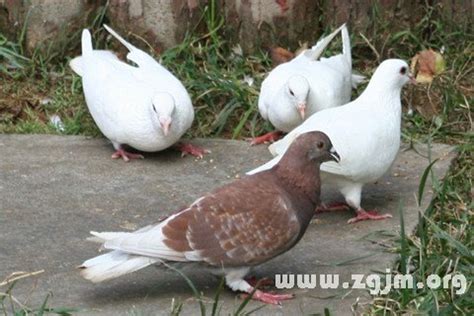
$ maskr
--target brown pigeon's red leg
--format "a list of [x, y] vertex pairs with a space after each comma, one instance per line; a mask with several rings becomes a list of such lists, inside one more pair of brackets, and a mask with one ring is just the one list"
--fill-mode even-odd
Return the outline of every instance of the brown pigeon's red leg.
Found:
[[112, 159], [116, 159], [121, 158], [126, 162], [130, 161], [132, 159], [144, 159], [143, 155], [139, 154], [132, 153], [128, 152], [121, 148], [119, 148], [113, 153], [111, 157]]
[[[295, 295], [291, 294], [274, 294], [268, 293], [258, 290], [257, 290], [253, 293], [252, 300], [256, 300], [269, 304], [281, 305], [281, 301], [286, 300], [293, 299]], [[243, 294], [242, 297], [245, 298], [249, 296], [251, 294]]]
[[356, 209], [357, 215], [357, 216], [348, 220], [349, 225], [350, 224], [355, 223], [359, 221], [368, 220], [382, 220], [388, 218], [392, 218], [392, 214], [384, 214], [380, 215], [375, 211], [365, 211], [365, 210], [361, 208], [357, 210]]
[[316, 213], [325, 212], [335, 211], [344, 210], [350, 210], [350, 206], [348, 204], [341, 202], [337, 202], [333, 203], [327, 204], [322, 203], [321, 205], [317, 207], [315, 211]]
[[273, 142], [281, 138], [283, 134], [281, 131], [274, 131], [252, 139], [251, 141], [251, 145], [256, 145], [271, 142]]
[[176, 145], [176, 148], [182, 152], [182, 156], [189, 154], [198, 158], [201, 159], [203, 158], [204, 154], [209, 153], [210, 153], [210, 151], [206, 149], [193, 145], [189, 143], [180, 143]]

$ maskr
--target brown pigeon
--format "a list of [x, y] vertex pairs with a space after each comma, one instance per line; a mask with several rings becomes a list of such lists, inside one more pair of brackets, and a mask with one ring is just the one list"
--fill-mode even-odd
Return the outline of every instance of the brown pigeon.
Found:
[[252, 266], [261, 264], [291, 249], [302, 237], [320, 201], [320, 184], [319, 169], [321, 163], [332, 160], [339, 161], [339, 156], [333, 148], [330, 139], [323, 133], [315, 131], [301, 135], [290, 147], [280, 162], [269, 170], [243, 178], [221, 187], [199, 198], [190, 205], [159, 223], [151, 225], [134, 232], [91, 232], [94, 241], [100, 241], [104, 248], [112, 251], [86, 261], [80, 266], [82, 276], [94, 282], [99, 282], [138, 270], [152, 264], [163, 262], [199, 262], [212, 267], [225, 275], [226, 284], [233, 290], [253, 294], [253, 299], [268, 303], [277, 304], [294, 296], [287, 294], [269, 294], [253, 288], [244, 278]]

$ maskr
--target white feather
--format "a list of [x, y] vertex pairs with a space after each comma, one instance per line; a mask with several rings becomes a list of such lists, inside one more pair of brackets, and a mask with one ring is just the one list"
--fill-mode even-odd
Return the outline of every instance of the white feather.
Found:
[[186, 209], [169, 217], [163, 221], [155, 225], [150, 225], [133, 232], [90, 232], [95, 237], [89, 238], [93, 241], [102, 243], [102, 249], [114, 250], [106, 254], [95, 257], [84, 262], [80, 267], [82, 269], [81, 273], [85, 278], [95, 282], [99, 282], [133, 272], [154, 263], [164, 261], [184, 262], [193, 261], [202, 261], [203, 259], [197, 251], [179, 252], [171, 249], [165, 245], [162, 229], [168, 222], [180, 214], [190, 209]]
[[[82, 43], [83, 51], [81, 56], [72, 60], [70, 64], [71, 68], [82, 77], [85, 98], [90, 112], [101, 132], [117, 147], [126, 144], [143, 151], [158, 151], [169, 147], [178, 141], [181, 137], [190, 127], [194, 118], [194, 110], [189, 96], [185, 88], [178, 79], [150, 56], [127, 42], [115, 32], [106, 26], [107, 30], [129, 49], [128, 59], [136, 63], [138, 67], [133, 66], [121, 61], [112, 52], [93, 50], [89, 30], [83, 30]], [[171, 114], [172, 123], [169, 132], [166, 136], [160, 126], [157, 113], [154, 112], [153, 104], [156, 108], [157, 112], [166, 111], [168, 102], [174, 104], [174, 110]]]
[[93, 258], [86, 261], [79, 267], [81, 269], [81, 275], [85, 278], [95, 283], [118, 277], [122, 275], [130, 273], [146, 267], [159, 261], [158, 259], [132, 255], [119, 251], [113, 251]]
[[[402, 86], [409, 81], [408, 72], [408, 65], [404, 61], [395, 59], [385, 61], [377, 68], [366, 89], [357, 99], [343, 106], [329, 109], [315, 113], [299, 126], [280, 140], [269, 146], [269, 150], [275, 157], [263, 165], [246, 174], [254, 174], [271, 168], [279, 161], [289, 146], [299, 135], [311, 131], [321, 131], [327, 134], [341, 158], [340, 163], [328, 162], [321, 165], [323, 183], [334, 184], [345, 197], [348, 204], [355, 208], [360, 208], [360, 196], [363, 184], [373, 182], [380, 178], [390, 167], [397, 155], [400, 143], [401, 106], [400, 95]], [[407, 74], [400, 74], [401, 67], [405, 67]]]
[[[353, 77], [351, 59], [350, 40], [345, 23], [332, 33], [322, 39], [310, 49], [304, 51], [292, 60], [278, 66], [272, 70], [262, 84], [258, 102], [259, 111], [263, 118], [269, 120], [278, 130], [289, 132], [304, 121], [297, 111], [295, 97], [288, 92], [288, 86], [295, 76], [306, 78], [309, 88], [309, 92], [306, 96], [306, 117], [324, 109], [335, 107], [347, 103], [351, 96], [351, 88], [360, 82], [360, 76]], [[336, 36], [341, 31], [343, 42], [343, 53], [327, 58], [318, 59], [331, 40]]]
[[[84, 73], [84, 64], [83, 66], [84, 59], [82, 56], [78, 56], [73, 59], [69, 62], [69, 65], [76, 74], [82, 77]], [[101, 58], [105, 60], [103, 61], [119, 61], [118, 57], [112, 52], [111, 51], [103, 50], [95, 50], [91, 53], [94, 55], [94, 58]]]

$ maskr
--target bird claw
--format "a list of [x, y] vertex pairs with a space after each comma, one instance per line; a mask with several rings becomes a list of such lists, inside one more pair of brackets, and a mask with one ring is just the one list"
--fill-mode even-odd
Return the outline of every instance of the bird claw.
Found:
[[352, 224], [360, 221], [369, 220], [381, 220], [389, 218], [393, 218], [391, 214], [378, 214], [378, 212], [374, 211], [366, 211], [362, 209], [358, 209], [356, 217], [349, 219], [347, 223]]
[[144, 159], [144, 156], [140, 154], [131, 153], [126, 151], [122, 149], [119, 149], [115, 151], [111, 156], [112, 159], [117, 159], [121, 158], [124, 160], [122, 161], [128, 162], [132, 159]]
[[249, 139], [251, 147], [252, 146], [257, 145], [265, 143], [270, 143], [274, 142], [278, 140], [282, 137], [283, 133], [279, 131], [273, 131], [255, 138]]
[[183, 157], [189, 154], [197, 158], [201, 159], [203, 158], [205, 154], [211, 153], [211, 151], [188, 143], [178, 144], [178, 148], [181, 152], [181, 156]]
[[[263, 303], [277, 305], [281, 306], [282, 304], [281, 302], [285, 300], [293, 299], [294, 298], [294, 294], [274, 294], [268, 293], [258, 290], [256, 290], [253, 294], [251, 298], [251, 299], [263, 302]], [[245, 294], [241, 294], [241, 298], [245, 299], [246, 298], [250, 296], [250, 294], [244, 293]]]
[[350, 206], [348, 204], [340, 202], [336, 202], [334, 203], [326, 204], [322, 203], [317, 207], [315, 211], [316, 213], [327, 212], [343, 210], [350, 210]]

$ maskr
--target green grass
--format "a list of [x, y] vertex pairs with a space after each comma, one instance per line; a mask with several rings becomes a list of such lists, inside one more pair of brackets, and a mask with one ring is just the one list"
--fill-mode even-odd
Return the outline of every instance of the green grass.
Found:
[[[196, 115], [196, 122], [191, 133], [194, 136], [219, 136], [235, 138], [246, 136], [250, 133], [261, 132], [261, 126], [257, 108], [258, 88], [266, 72], [269, 68], [269, 63], [266, 56], [262, 54], [255, 56], [245, 56], [228, 51], [223, 51], [222, 46], [229, 45], [222, 40], [209, 38], [204, 49], [201, 40], [190, 38], [177, 47], [167, 51], [161, 56], [163, 63], [181, 79], [187, 88], [195, 105]], [[250, 75], [255, 81], [251, 86], [243, 80]]]
[[425, 215], [421, 216], [416, 232], [412, 235], [408, 232], [401, 232], [399, 243], [395, 250], [401, 255], [393, 272], [403, 273], [408, 270], [417, 281], [426, 281], [427, 275], [436, 274], [442, 277], [448, 274], [462, 274], [467, 278], [468, 290], [464, 295], [456, 295], [452, 288], [435, 290], [423, 289], [391, 291], [388, 296], [376, 297], [371, 308], [371, 314], [389, 315], [402, 314], [457, 315], [470, 315], [474, 314], [473, 294], [472, 290], [474, 258], [473, 245], [473, 207], [472, 200], [473, 148], [472, 144], [467, 146], [459, 146], [459, 156], [444, 181], [435, 187], [435, 198], [425, 211]]
[[[435, 79], [430, 86], [407, 87], [404, 92], [403, 140], [409, 143], [443, 142], [457, 146], [458, 156], [445, 179], [433, 187], [435, 198], [421, 217], [416, 232], [402, 232], [395, 248], [400, 258], [393, 270], [401, 272], [408, 268], [417, 280], [425, 280], [428, 274], [463, 273], [472, 286], [473, 248], [473, 157], [474, 147], [472, 115], [474, 71], [473, 65], [474, 39], [472, 27], [452, 24], [443, 20], [441, 6], [426, 6], [426, 16], [413, 27], [393, 33], [389, 22], [380, 18], [377, 7], [372, 12], [372, 25], [365, 34], [352, 33], [354, 69], [370, 77], [377, 64], [385, 58], [396, 57], [409, 60], [420, 50], [430, 48], [444, 52], [446, 71]], [[184, 83], [195, 103], [196, 119], [187, 137], [216, 137], [239, 138], [257, 135], [272, 128], [258, 116], [257, 101], [261, 81], [271, 68], [271, 61], [264, 51], [252, 55], [242, 54], [237, 47], [222, 36], [224, 25], [211, 5], [203, 13], [203, 19], [208, 28], [207, 34], [189, 34], [182, 43], [157, 57]], [[81, 82], [67, 66], [67, 61], [79, 53], [79, 32], [59, 46], [59, 51], [36, 51], [30, 56], [25, 56], [22, 44], [23, 35], [15, 42], [8, 41], [0, 33], [0, 78], [2, 85], [0, 92], [0, 133], [47, 133], [96, 136], [100, 134], [87, 111], [83, 98]], [[392, 291], [386, 296], [375, 297], [368, 313], [380, 315], [404, 314], [467, 315], [474, 313], [473, 294], [470, 286], [469, 293], [459, 297], [450, 290], [408, 290]], [[107, 41], [104, 31], [100, 26], [105, 19], [103, 10], [89, 20], [95, 38], [99, 39], [99, 47], [118, 47], [116, 43]], [[64, 123], [64, 130], [60, 131], [49, 122], [52, 115], [59, 115]], [[341, 46], [337, 41], [325, 54], [337, 53]], [[248, 76], [255, 80], [252, 86], [244, 81]], [[407, 104], [411, 104], [415, 110], [409, 115]], [[182, 303], [177, 303], [175, 314], [179, 314]], [[145, 48], [147, 43], [138, 43]]]
[[[40, 305], [36, 307], [31, 307], [27, 299], [22, 300], [14, 296], [14, 289], [18, 282], [24, 282], [25, 279], [34, 277], [44, 272], [42, 269], [41, 271], [30, 273], [19, 272], [12, 275], [4, 281], [0, 282], [0, 314], [8, 315], [23, 316], [32, 315], [37, 316], [48, 315], [59, 315], [66, 316], [73, 315], [77, 313], [87, 313], [86, 309], [63, 307], [50, 307], [47, 301], [52, 297], [52, 293], [47, 293], [44, 299]], [[185, 280], [192, 292], [193, 297], [199, 306], [199, 314], [203, 316], [215, 316], [222, 315], [222, 302], [220, 298], [222, 293], [225, 289], [225, 280], [223, 277], [215, 291], [213, 298], [204, 297], [194, 284], [183, 272], [176, 268], [165, 263], [168, 268], [174, 271]], [[260, 304], [256, 307], [249, 309], [247, 306], [251, 299], [251, 295], [243, 299], [234, 308], [232, 315], [237, 316], [244, 316], [249, 315], [265, 307], [265, 304]], [[180, 315], [185, 302], [173, 299], [169, 313], [171, 316]], [[125, 314], [129, 315], [140, 315], [144, 314], [139, 310], [134, 307]], [[34, 292], [34, 285], [32, 290]]]
[[[58, 315], [67, 316], [72, 315], [80, 311], [79, 309], [66, 307], [49, 307], [48, 301], [52, 295], [51, 293], [47, 293], [43, 301], [40, 305], [36, 307], [32, 307], [27, 305], [14, 296], [13, 290], [18, 281], [19, 280], [15, 280], [10, 282], [5, 282], [6, 284], [2, 287], [0, 284], [0, 313], [5, 315], [24, 316], [30, 315], [39, 316], [48, 315]], [[5, 287], [4, 293], [2, 288]]]

